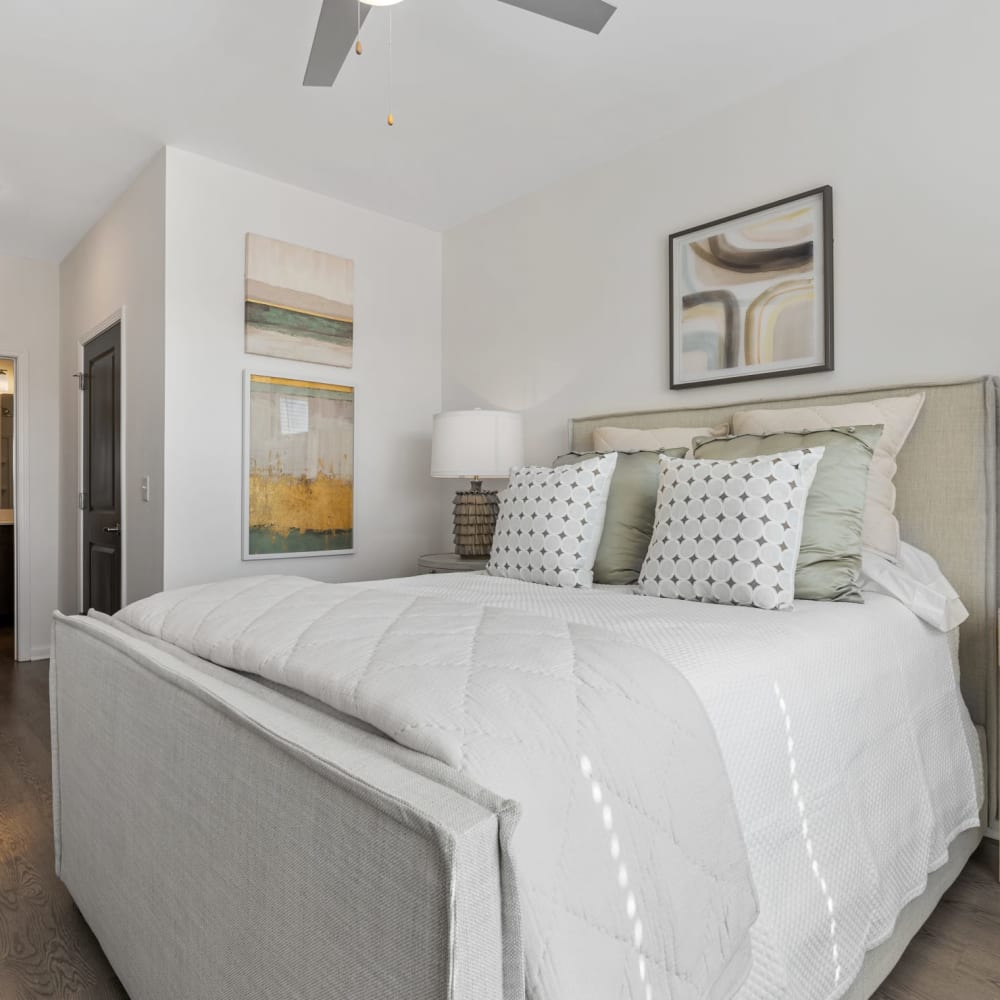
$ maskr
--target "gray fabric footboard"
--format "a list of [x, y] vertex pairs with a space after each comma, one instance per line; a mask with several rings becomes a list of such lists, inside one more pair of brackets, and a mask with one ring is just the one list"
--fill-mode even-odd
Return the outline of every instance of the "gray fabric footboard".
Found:
[[51, 690], [56, 866], [133, 1000], [245, 1000], [250, 997], [337, 1000], [508, 1000], [524, 993], [516, 889], [499, 847], [516, 822], [516, 808], [435, 770], [433, 763], [355, 725], [200, 661], [192, 662], [91, 619], [57, 617], [54, 624]]

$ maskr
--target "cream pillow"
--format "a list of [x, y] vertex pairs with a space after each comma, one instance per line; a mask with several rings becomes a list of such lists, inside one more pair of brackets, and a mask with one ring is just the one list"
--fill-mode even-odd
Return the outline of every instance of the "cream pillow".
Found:
[[766, 409], [736, 412], [733, 417], [733, 434], [769, 434], [793, 431], [812, 431], [841, 427], [882, 424], [884, 429], [875, 450], [869, 472], [863, 531], [863, 544], [894, 562], [899, 558], [900, 548], [899, 524], [894, 514], [896, 494], [893, 479], [897, 468], [896, 459], [911, 432], [925, 399], [923, 392], [909, 396], [889, 397], [870, 401], [787, 409]]
[[728, 424], [723, 424], [715, 427], [668, 427], [646, 430], [608, 426], [597, 428], [594, 432], [594, 450], [601, 453], [624, 451], [629, 452], [670, 450], [680, 448], [690, 448], [694, 437], [716, 437], [728, 434]]

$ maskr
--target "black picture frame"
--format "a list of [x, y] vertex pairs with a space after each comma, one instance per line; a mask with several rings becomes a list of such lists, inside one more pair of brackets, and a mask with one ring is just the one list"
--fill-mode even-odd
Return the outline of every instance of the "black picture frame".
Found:
[[[669, 237], [668, 273], [669, 377], [670, 389], [684, 389], [834, 370], [833, 191], [829, 184], [673, 233]], [[717, 288], [701, 288], [685, 291], [680, 288], [677, 269], [681, 254], [691, 246], [692, 237], [735, 223], [747, 223], [757, 216], [794, 205], [798, 202], [805, 206], [818, 201], [817, 217], [822, 230], [815, 239], [769, 250], [751, 251], [759, 260], [754, 265], [748, 251], [732, 250], [734, 272], [759, 267], [761, 257], [772, 262], [771, 270], [789, 269], [791, 273], [801, 272], [801, 262], [806, 259], [807, 243], [814, 266], [810, 280], [821, 279], [822, 287], [816, 315], [824, 328], [816, 333], [816, 342], [822, 353], [814, 363], [793, 364], [786, 368], [778, 367], [778, 363], [747, 364], [745, 359], [746, 325], [737, 325], [743, 310], [732, 291], [722, 284]], [[720, 373], [709, 377], [686, 377], [681, 362], [679, 317], [684, 306], [715, 303], [724, 315], [725, 330], [718, 352], [724, 366], [708, 370]], [[816, 245], [821, 246], [821, 260], [816, 267]], [[676, 301], [677, 295], [684, 296], [681, 304]]]

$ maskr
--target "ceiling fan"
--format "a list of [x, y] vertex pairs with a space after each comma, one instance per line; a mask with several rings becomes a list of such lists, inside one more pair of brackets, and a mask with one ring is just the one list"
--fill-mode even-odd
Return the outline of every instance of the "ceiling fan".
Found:
[[[317, 27], [303, 82], [304, 86], [331, 86], [357, 39], [362, 25], [372, 6], [392, 6], [400, 0], [332, 0], [323, 0]], [[498, 0], [498, 1], [598, 35], [617, 8], [604, 0]], [[360, 42], [356, 50], [360, 52]]]

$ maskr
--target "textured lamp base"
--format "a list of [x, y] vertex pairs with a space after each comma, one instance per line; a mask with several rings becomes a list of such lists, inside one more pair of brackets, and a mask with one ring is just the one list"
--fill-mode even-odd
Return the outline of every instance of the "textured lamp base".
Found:
[[456, 553], [462, 557], [483, 558], [490, 554], [499, 506], [498, 494], [494, 491], [483, 491], [479, 480], [473, 480], [471, 490], [457, 492], [454, 501], [454, 541]]

